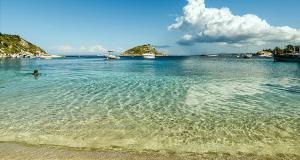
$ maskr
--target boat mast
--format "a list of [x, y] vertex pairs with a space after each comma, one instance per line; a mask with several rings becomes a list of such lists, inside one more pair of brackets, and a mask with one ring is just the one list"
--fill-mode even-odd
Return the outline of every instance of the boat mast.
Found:
[[297, 53], [296, 52], [296, 48], [293, 44], [293, 54]]

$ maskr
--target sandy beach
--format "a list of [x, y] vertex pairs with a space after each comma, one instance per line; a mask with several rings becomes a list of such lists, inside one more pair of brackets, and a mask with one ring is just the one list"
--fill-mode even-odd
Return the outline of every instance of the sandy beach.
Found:
[[241, 153], [234, 155], [223, 153], [213, 153], [213, 152], [201, 154], [187, 153], [183, 154], [165, 153], [157, 152], [153, 151], [145, 152], [120, 151], [114, 150], [91, 150], [71, 148], [62, 147], [58, 146], [36, 145], [30, 145], [13, 143], [3, 142], [0, 145], [0, 159], [3, 160], [68, 160], [70, 159], [77, 160], [130, 160], [188, 160], [205, 159], [212, 160], [212, 159], [223, 160], [223, 159], [230, 160], [240, 159], [247, 160], [254, 160], [275, 159], [282, 160], [286, 159], [293, 160], [299, 159], [300, 157], [296, 155], [284, 155], [280, 154], [274, 155], [261, 155], [245, 154]]

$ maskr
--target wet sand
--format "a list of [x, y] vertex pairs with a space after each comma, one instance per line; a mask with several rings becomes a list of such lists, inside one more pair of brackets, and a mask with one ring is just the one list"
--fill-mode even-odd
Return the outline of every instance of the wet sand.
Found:
[[38, 146], [22, 144], [4, 142], [0, 143], [0, 159], [3, 160], [71, 160], [69, 159], [76, 160], [187, 160], [206, 159], [211, 160], [215, 159], [220, 160], [233, 160], [237, 159], [250, 160], [265, 160], [274, 159], [285, 160], [283, 159], [295, 160], [300, 159], [299, 155], [284, 155], [280, 154], [274, 155], [262, 155], [246, 154], [240, 153], [235, 155], [231, 155], [226, 153], [212, 153], [196, 154], [190, 153], [182, 154], [168, 153], [156, 152], [152, 151], [146, 152], [121, 151], [111, 150], [103, 151], [105, 150], [92, 150], [82, 149], [70, 148], [55, 146], [38, 145]]

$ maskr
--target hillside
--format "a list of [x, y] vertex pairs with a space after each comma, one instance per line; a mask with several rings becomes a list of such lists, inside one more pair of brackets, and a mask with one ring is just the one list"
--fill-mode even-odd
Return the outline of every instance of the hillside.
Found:
[[273, 53], [273, 51], [265, 50], [264, 50], [257, 52], [256, 55], [263, 57], [272, 57]]
[[257, 53], [258, 55], [262, 53], [266, 53], [269, 54], [271, 53], [274, 54], [272, 53], [276, 54], [274, 53], [279, 54], [290, 54], [299, 53], [300, 51], [300, 46], [298, 45], [290, 45], [290, 44], [284, 47], [285, 48], [276, 47], [273, 49], [265, 49], [261, 51], [260, 51]]
[[157, 49], [152, 46], [153, 45], [148, 44], [147, 45], [143, 45], [137, 46], [128, 50], [121, 54], [124, 56], [141, 56], [145, 53], [152, 53], [156, 55], [157, 56], [164, 56], [166, 55], [156, 50]]
[[9, 56], [14, 54], [31, 55], [41, 55], [48, 54], [43, 49], [25, 40], [19, 36], [18, 35], [14, 35], [4, 34], [0, 33], [0, 55], [2, 55]]

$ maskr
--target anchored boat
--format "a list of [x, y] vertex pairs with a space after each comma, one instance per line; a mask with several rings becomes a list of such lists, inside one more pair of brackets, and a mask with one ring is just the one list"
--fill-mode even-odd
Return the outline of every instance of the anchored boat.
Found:
[[114, 51], [108, 51], [108, 53], [109, 54], [105, 55], [106, 59], [120, 59], [120, 57], [112, 54]]
[[155, 54], [151, 53], [146, 53], [142, 55], [144, 56], [143, 57], [146, 59], [155, 59]]
[[253, 55], [251, 54], [246, 54], [242, 56], [244, 57], [242, 58], [248, 59], [253, 57]]

